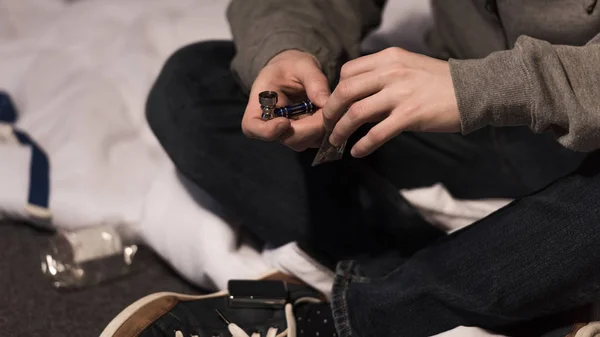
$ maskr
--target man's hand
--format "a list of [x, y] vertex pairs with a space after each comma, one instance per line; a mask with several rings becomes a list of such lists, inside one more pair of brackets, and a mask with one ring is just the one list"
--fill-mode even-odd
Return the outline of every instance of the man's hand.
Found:
[[247, 107], [242, 122], [242, 130], [248, 137], [271, 141], [277, 140], [296, 151], [302, 151], [310, 147], [318, 147], [324, 135], [322, 112], [321, 108], [312, 115], [298, 120], [290, 120], [281, 117], [266, 121], [261, 119], [262, 112], [258, 100], [258, 94], [263, 91], [271, 90], [279, 93], [279, 106], [290, 104], [293, 99], [302, 99], [307, 96], [318, 107], [324, 106], [330, 94], [328, 82], [321, 70], [317, 60], [310, 54], [295, 50], [287, 50], [275, 56], [260, 72], [252, 87]]
[[364, 123], [378, 123], [361, 139], [355, 144], [351, 151], [352, 156], [359, 158], [366, 156], [403, 131], [460, 132], [460, 119], [452, 80], [448, 63], [421, 55], [408, 52], [399, 48], [390, 48], [381, 52], [350, 61], [343, 66], [338, 85], [323, 108], [323, 115], [326, 128], [333, 131], [329, 140], [333, 145], [338, 146], [348, 139]]

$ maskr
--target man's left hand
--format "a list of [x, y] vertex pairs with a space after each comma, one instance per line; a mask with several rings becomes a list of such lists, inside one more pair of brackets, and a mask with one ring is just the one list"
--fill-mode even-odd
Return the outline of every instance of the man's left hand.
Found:
[[350, 61], [342, 67], [339, 84], [327, 101], [323, 109], [324, 126], [329, 130], [334, 129], [329, 140], [333, 145], [339, 146], [345, 141], [364, 123], [377, 123], [368, 133], [354, 145], [351, 151], [352, 156], [359, 158], [368, 155], [392, 138], [405, 131], [452, 132], [460, 131], [460, 119], [452, 79], [448, 62], [409, 52], [399, 48], [390, 48], [378, 53], [366, 56]]

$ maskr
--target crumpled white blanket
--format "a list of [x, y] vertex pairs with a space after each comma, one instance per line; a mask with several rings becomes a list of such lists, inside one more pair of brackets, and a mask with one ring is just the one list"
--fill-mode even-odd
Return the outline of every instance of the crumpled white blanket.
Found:
[[[234, 230], [193, 199], [179, 179], [175, 169], [150, 130], [144, 117], [144, 105], [150, 87], [168, 56], [180, 47], [198, 40], [215, 38], [228, 39], [230, 35], [224, 16], [226, 0], [85, 0], [67, 2], [56, 0], [0, 0], [0, 89], [7, 91], [15, 102], [19, 115], [15, 128], [28, 133], [47, 153], [51, 161], [50, 197], [51, 225], [65, 230], [102, 224], [122, 224], [137, 228], [143, 239], [187, 278], [201, 286], [223, 288], [230, 277], [249, 278], [261, 275], [271, 268], [263, 260], [260, 252], [244, 242], [240, 243]], [[28, 219], [29, 215], [25, 210], [29, 181], [30, 147], [0, 141], [0, 213], [14, 218]], [[180, 241], [182, 237], [195, 239], [191, 241]], [[171, 247], [180, 247], [176, 252]]]
[[[144, 106], [148, 90], [167, 57], [180, 47], [198, 40], [231, 38], [224, 14], [228, 0], [0, 0], [0, 89], [9, 92], [20, 112], [16, 125], [0, 124], [0, 128], [14, 128], [27, 133], [45, 150], [51, 162], [50, 183], [50, 225], [63, 229], [74, 229], [102, 224], [123, 224], [137, 229], [143, 239], [186, 278], [203, 287], [224, 288], [230, 278], [255, 278], [274, 267], [299, 277], [326, 293], [330, 290], [333, 275], [303, 254], [294, 243], [271, 251], [260, 251], [235, 228], [213, 213], [214, 204], [211, 198], [179, 176], [149, 129], [144, 116]], [[419, 34], [431, 23], [427, 0], [396, 0], [389, 3], [381, 29], [365, 42], [365, 48], [372, 50], [391, 44], [403, 45], [417, 51], [425, 50]], [[31, 153], [30, 147], [4, 141], [0, 138], [0, 216], [28, 220], [30, 215], [25, 211], [29, 181], [28, 170]], [[466, 202], [455, 201], [440, 185], [429, 190], [403, 191], [408, 200], [421, 207], [423, 214], [448, 231], [462, 227], [492, 211], [504, 203]], [[481, 330], [460, 327], [459, 336], [485, 336]]]

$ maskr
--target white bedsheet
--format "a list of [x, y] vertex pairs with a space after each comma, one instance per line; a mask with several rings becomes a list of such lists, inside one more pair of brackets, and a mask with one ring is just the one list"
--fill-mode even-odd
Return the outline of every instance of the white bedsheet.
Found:
[[[175, 169], [151, 132], [144, 117], [144, 106], [148, 90], [166, 58], [178, 48], [198, 40], [230, 37], [224, 17], [226, 0], [184, 0], [172, 1], [150, 0], [91, 0], [66, 3], [56, 0], [0, 0], [1, 25], [0, 34], [0, 87], [10, 93], [19, 111], [18, 129], [26, 131], [48, 154], [51, 162], [50, 205], [52, 226], [64, 229], [73, 229], [101, 224], [122, 224], [138, 228], [142, 238], [186, 277], [201, 286], [223, 288], [230, 277], [252, 278], [262, 274], [270, 268], [263, 260], [260, 252], [245, 243], [240, 244], [235, 231], [191, 197], [178, 178]], [[0, 182], [0, 213], [16, 218], [29, 218], [24, 209], [27, 197], [29, 148], [0, 143], [0, 162], [3, 166]]]
[[[274, 267], [297, 275], [326, 292], [333, 277], [307, 258], [292, 244], [278, 250], [261, 252], [248, 241], [239, 241], [239, 232], [212, 213], [211, 198], [193, 187], [186, 188], [147, 125], [144, 115], [144, 106], [148, 90], [167, 57], [180, 47], [195, 41], [210, 39], [230, 39], [230, 33], [224, 17], [227, 0], [0, 0], [0, 89], [7, 91], [15, 101], [20, 115], [16, 127], [27, 132], [48, 153], [51, 163], [51, 183], [50, 206], [53, 227], [69, 229], [108, 223], [124, 224], [137, 228], [142, 238], [185, 277], [201, 286], [223, 288], [229, 278], [253, 278]], [[419, 34], [431, 23], [428, 1], [390, 1], [381, 30], [366, 41], [365, 46], [372, 50], [395, 42], [422, 52], [424, 47]], [[29, 148], [0, 141], [0, 215], [28, 219], [24, 208], [27, 196]], [[450, 226], [444, 229], [452, 230], [472, 222], [473, 214], [455, 210], [463, 204], [454, 202], [443, 188], [433, 187], [438, 199], [432, 199], [416, 190], [404, 194], [418, 205], [427, 205], [427, 200], [437, 200], [442, 213], [425, 206], [424, 212]], [[485, 215], [481, 207], [476, 207], [477, 218]], [[403, 35], [391, 34], [400, 27]]]

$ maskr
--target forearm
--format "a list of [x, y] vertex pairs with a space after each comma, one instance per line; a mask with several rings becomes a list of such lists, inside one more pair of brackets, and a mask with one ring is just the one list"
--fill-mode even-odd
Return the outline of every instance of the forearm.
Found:
[[460, 113], [463, 133], [468, 133], [486, 125], [501, 126], [527, 125], [536, 132], [553, 131], [559, 140], [564, 146], [581, 151], [590, 151], [600, 148], [600, 86], [597, 82], [600, 77], [600, 35], [582, 47], [552, 45], [547, 42], [527, 37], [520, 37], [514, 49], [495, 53], [482, 60], [450, 60], [451, 70]]
[[246, 0], [233, 0], [228, 9], [228, 17], [236, 46], [237, 53], [232, 65], [233, 69], [246, 87], [250, 87], [262, 67], [275, 55], [284, 50], [297, 49], [310, 53], [316, 57], [331, 83], [335, 79], [339, 65], [346, 59], [358, 57], [360, 53], [360, 43], [364, 35], [379, 24], [384, 0], [305, 0], [301, 1], [273, 0], [250, 1]]

